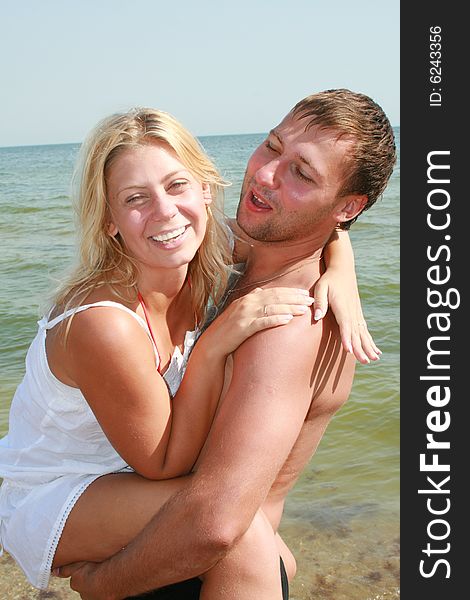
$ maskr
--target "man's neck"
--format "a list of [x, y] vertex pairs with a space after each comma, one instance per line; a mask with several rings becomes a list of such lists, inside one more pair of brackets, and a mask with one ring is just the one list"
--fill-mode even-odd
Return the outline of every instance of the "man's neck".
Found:
[[277, 274], [294, 270], [298, 268], [306, 272], [318, 273], [318, 265], [321, 258], [326, 240], [322, 240], [282, 243], [277, 242], [273, 243], [256, 243], [250, 249], [246, 264], [245, 275], [246, 280], [262, 279], [271, 277]]
[[246, 263], [244, 272], [230, 293], [230, 301], [244, 295], [257, 287], [271, 287], [275, 286], [296, 287], [310, 290], [320, 275], [322, 248], [312, 249], [308, 252], [276, 252], [271, 243], [270, 247], [258, 245], [252, 249]]

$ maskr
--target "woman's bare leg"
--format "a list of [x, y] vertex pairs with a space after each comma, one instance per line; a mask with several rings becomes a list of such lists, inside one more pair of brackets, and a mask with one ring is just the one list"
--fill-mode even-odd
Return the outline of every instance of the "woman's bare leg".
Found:
[[279, 550], [275, 535], [271, 525], [261, 509], [256, 515], [249, 529], [231, 551], [209, 571], [202, 576], [203, 584], [200, 597], [201, 600], [282, 600]]
[[135, 473], [118, 473], [103, 476], [94, 481], [81, 496], [70, 513], [60, 539], [53, 563], [54, 567], [84, 560], [98, 562], [105, 560], [126, 546], [143, 529], [165, 502], [188, 482], [188, 476], [170, 480], [156, 481], [146, 479]]
[[[53, 568], [83, 560], [98, 562], [105, 560], [120, 550], [139, 534], [165, 502], [186, 484], [190, 476], [164, 481], [154, 481], [146, 479], [135, 473], [121, 473], [103, 476], [93, 482], [81, 496], [69, 515], [54, 558]], [[248, 530], [230, 552], [210, 570], [202, 576], [203, 584], [201, 599], [212, 600], [278, 600], [282, 600], [279, 561], [279, 549], [273, 529], [261, 509]]]

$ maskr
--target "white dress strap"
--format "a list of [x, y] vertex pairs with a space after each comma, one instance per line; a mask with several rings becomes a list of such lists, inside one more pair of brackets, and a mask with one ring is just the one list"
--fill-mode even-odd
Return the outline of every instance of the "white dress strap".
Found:
[[53, 309], [51, 309], [50, 313], [38, 322], [38, 324], [42, 329], [47, 330], [51, 329], [64, 320], [72, 315], [94, 307], [112, 307], [120, 309], [126, 312], [136, 319], [141, 326], [145, 329], [153, 347], [156, 359], [156, 365], [158, 369], [160, 360], [158, 351], [147, 324], [141, 317], [132, 310], [120, 303], [111, 301], [100, 301], [93, 303], [72, 308], [57, 316], [50, 320], [49, 317]]

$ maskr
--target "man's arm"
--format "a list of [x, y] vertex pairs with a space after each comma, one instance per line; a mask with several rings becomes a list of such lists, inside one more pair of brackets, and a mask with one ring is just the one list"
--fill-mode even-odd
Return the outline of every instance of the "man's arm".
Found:
[[223, 557], [248, 528], [256, 512], [263, 502], [297, 438], [317, 387], [324, 387], [326, 379], [333, 381], [339, 377], [339, 365], [345, 365], [345, 358], [338, 341], [332, 345], [328, 322], [313, 324], [310, 312], [303, 317], [299, 317], [286, 327], [265, 331], [250, 338], [234, 354], [232, 381], [215, 420], [195, 474], [187, 487], [170, 499], [138, 537], [124, 550], [107, 561], [77, 574], [72, 586], [81, 591], [92, 588], [95, 592], [83, 598], [120, 598], [139, 593], [197, 575], [207, 570]]

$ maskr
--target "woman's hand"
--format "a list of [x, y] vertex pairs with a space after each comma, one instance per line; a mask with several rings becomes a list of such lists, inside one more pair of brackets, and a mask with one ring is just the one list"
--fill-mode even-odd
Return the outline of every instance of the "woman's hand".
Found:
[[257, 288], [239, 299], [234, 300], [210, 326], [205, 335], [211, 335], [214, 339], [213, 343], [219, 352], [227, 356], [249, 337], [264, 329], [286, 325], [296, 316], [304, 315], [309, 310], [314, 301], [307, 290], [284, 287], [275, 287], [266, 289]]
[[352, 354], [363, 364], [378, 360], [381, 353], [368, 330], [363, 314], [356, 278], [355, 271], [351, 270], [347, 273], [342, 269], [328, 268], [316, 284], [314, 290], [315, 303], [314, 318], [318, 320], [324, 317], [330, 305], [340, 329], [340, 333], [344, 349]]
[[93, 581], [93, 575], [99, 567], [99, 563], [87, 562], [79, 562], [63, 566], [53, 570], [52, 575], [61, 578], [70, 578], [70, 585], [71, 589], [77, 592], [82, 600], [101, 600], [113, 599], [117, 598], [107, 590], [102, 589]]
[[324, 256], [327, 269], [323, 276], [317, 282], [314, 289], [315, 304], [314, 319], [318, 320], [324, 317], [330, 305], [340, 329], [342, 344], [346, 351], [352, 353], [363, 364], [378, 360], [381, 352], [374, 342], [369, 332], [363, 315], [356, 277], [353, 251], [349, 237], [348, 232], [336, 229], [332, 234], [324, 250]]

